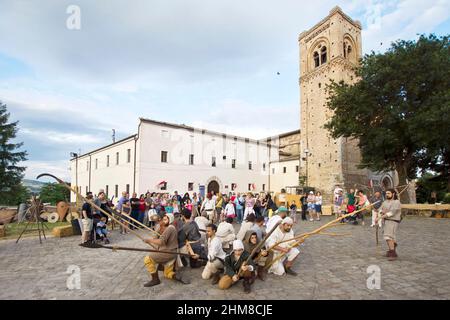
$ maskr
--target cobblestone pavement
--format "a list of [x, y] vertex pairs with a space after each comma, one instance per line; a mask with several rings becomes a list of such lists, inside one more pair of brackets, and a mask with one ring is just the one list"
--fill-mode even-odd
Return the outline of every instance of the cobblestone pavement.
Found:
[[[36, 238], [22, 239], [17, 245], [14, 240], [0, 241], [0, 299], [192, 299], [196, 300], [217, 299], [365, 299], [450, 299], [450, 278], [449, 274], [450, 256], [449, 244], [450, 236], [450, 220], [408, 217], [400, 224], [399, 233], [398, 261], [390, 262], [384, 256], [386, 246], [380, 235], [380, 247], [375, 245], [375, 230], [367, 226], [342, 225], [329, 230], [341, 233], [352, 233], [347, 237], [315, 236], [307, 239], [293, 268], [300, 274], [296, 277], [270, 275], [264, 283], [258, 279], [252, 287], [252, 293], [244, 295], [241, 282], [224, 292], [200, 277], [201, 269], [185, 269], [184, 273], [191, 281], [191, 285], [184, 285], [161, 277], [162, 284], [152, 288], [144, 288], [143, 284], [149, 279], [143, 264], [145, 253], [125, 251], [115, 252], [104, 249], [87, 249], [78, 246], [80, 237], [48, 238], [41, 246]], [[120, 235], [116, 230], [111, 237], [113, 244], [132, 247], [147, 247], [133, 235]], [[81, 274], [81, 289], [69, 290], [66, 284], [69, 274], [67, 270], [70, 265], [80, 266]], [[381, 273], [381, 289], [369, 290], [366, 283], [371, 274], [367, 273], [367, 268], [372, 265], [380, 266]], [[329, 221], [330, 217], [324, 217], [321, 222], [301, 222], [295, 226], [296, 233], [312, 230]]]

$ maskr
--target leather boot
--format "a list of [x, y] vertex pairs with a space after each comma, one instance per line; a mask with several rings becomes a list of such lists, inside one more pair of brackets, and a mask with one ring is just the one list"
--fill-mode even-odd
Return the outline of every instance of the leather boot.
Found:
[[160, 280], [158, 274], [158, 272], [151, 274], [152, 278], [153, 279], [145, 284], [144, 283], [144, 287], [150, 287], [155, 286], [159, 284], [160, 284]]
[[173, 279], [184, 284], [190, 284], [190, 281], [187, 279], [183, 278], [181, 274], [177, 273], [176, 273], [174, 278]]
[[257, 272], [257, 276], [261, 281], [265, 281], [267, 272], [266, 271], [264, 267], [265, 266], [258, 266]]
[[294, 276], [295, 276], [299, 275], [294, 271], [291, 269], [293, 262], [291, 261], [287, 261], [284, 266], [286, 274]]
[[248, 294], [249, 293], [251, 292], [251, 285], [249, 280], [251, 280], [246, 278], [245, 278], [243, 283], [244, 291], [244, 292]]

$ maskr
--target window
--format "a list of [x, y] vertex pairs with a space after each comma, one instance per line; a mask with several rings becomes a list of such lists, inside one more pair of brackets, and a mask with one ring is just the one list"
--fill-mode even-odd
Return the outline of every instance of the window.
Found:
[[326, 48], [325, 46], [321, 48], [321, 64], [323, 64], [327, 62], [327, 46]]
[[95, 169], [98, 169], [98, 159], [95, 159]]
[[251, 191], [252, 189], [252, 185], [250, 182], [248, 185], [248, 191]]
[[263, 163], [263, 171], [267, 170], [266, 169], [266, 165], [267, 164]]
[[131, 161], [131, 149], [127, 149], [127, 163], [130, 163]]
[[283, 167], [283, 173], [286, 173], [287, 172], [287, 168], [285, 167]]
[[299, 166], [297, 164], [296, 168], [296, 172], [299, 172]]
[[87, 161], [87, 165], [86, 168], [88, 172], [89, 170], [89, 161]]
[[168, 152], [166, 151], [161, 151], [161, 162], [163, 163], [167, 163], [167, 158]]
[[106, 166], [109, 167], [109, 155], [107, 155]]
[[275, 174], [275, 168], [272, 168], [272, 174]]
[[167, 182], [164, 182], [161, 187], [161, 190], [167, 190]]
[[117, 199], [118, 196], [118, 185], [115, 185], [115, 194], [114, 194]]
[[212, 157], [212, 167], [216, 167], [216, 157]]
[[189, 165], [194, 165], [194, 154], [190, 154], [189, 157]]
[[263, 184], [262, 187], [262, 191], [265, 191], [265, 184]]
[[130, 189], [130, 185], [128, 184], [126, 184], [126, 191], [129, 195]]
[[236, 167], [236, 159], [232, 159], [232, 168], [235, 169]]
[[232, 183], [231, 185], [231, 189], [233, 192], [236, 188], [237, 187], [236, 183]]
[[194, 187], [194, 183], [190, 182], [188, 184], [188, 191], [193, 191]]
[[116, 165], [119, 165], [119, 152], [116, 152]]
[[347, 47], [346, 49], [347, 44], [344, 42], [343, 46], [344, 54], [344, 58], [347, 58]]
[[108, 198], [109, 196], [109, 187], [107, 184], [105, 188], [106, 197]]
[[89, 190], [88, 191], [88, 186], [86, 186], [86, 196], [87, 194]]
[[320, 66], [319, 52], [318, 54], [318, 52], [314, 52], [314, 64], [316, 68]]
[[248, 166], [250, 171], [251, 169], [252, 171], [252, 163], [250, 160]]

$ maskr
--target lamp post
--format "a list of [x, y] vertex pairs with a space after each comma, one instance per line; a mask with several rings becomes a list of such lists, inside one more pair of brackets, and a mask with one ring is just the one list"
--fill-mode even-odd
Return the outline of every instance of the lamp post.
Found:
[[310, 152], [309, 149], [305, 149], [304, 151], [305, 155], [305, 170], [306, 176], [306, 180], [305, 182], [307, 188], [308, 185], [308, 156]]
[[[78, 191], [78, 154], [76, 153], [71, 152], [70, 155], [73, 158], [75, 158], [76, 164], [76, 169], [75, 167], [76, 175], [76, 179], [75, 183], [77, 191]], [[76, 202], [78, 208], [78, 194], [76, 194]]]

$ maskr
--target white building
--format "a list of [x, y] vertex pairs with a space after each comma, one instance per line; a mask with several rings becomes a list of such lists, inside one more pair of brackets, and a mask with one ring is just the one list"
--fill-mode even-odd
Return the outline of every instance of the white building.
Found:
[[[155, 191], [203, 193], [211, 190], [225, 192], [251, 192], [269, 191], [270, 169], [279, 158], [278, 140], [255, 140], [186, 126], [140, 118], [137, 134], [71, 159], [71, 184], [77, 186], [82, 194], [91, 191], [96, 194], [101, 188], [111, 197], [119, 197], [122, 191], [135, 192], [141, 194]], [[72, 194], [72, 201], [76, 196]]]

